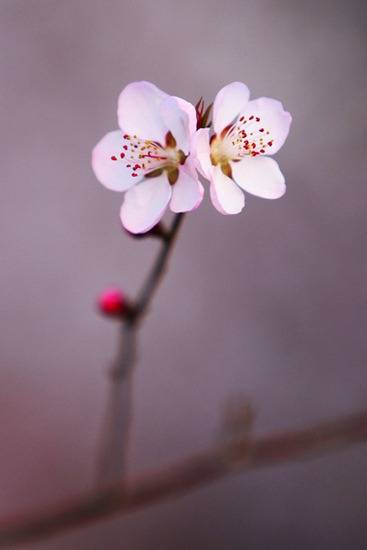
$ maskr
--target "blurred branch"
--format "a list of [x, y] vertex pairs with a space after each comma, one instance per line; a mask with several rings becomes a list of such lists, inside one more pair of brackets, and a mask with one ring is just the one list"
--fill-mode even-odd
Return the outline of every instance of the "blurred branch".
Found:
[[136, 356], [135, 349], [136, 332], [139, 323], [148, 310], [149, 306], [166, 270], [168, 259], [184, 216], [183, 214], [176, 214], [169, 229], [160, 234], [162, 244], [156, 259], [144, 283], [132, 310], [129, 315], [121, 319], [122, 327], [119, 345], [119, 352], [110, 373], [111, 377], [110, 392], [105, 423], [102, 435], [102, 440], [98, 473], [98, 485], [102, 487], [123, 479], [125, 473], [130, 429], [131, 407], [132, 373]]
[[98, 483], [100, 487], [107, 486], [116, 481], [122, 480], [126, 467], [131, 415], [132, 385], [132, 373], [135, 360], [135, 332], [130, 322], [123, 321], [121, 335], [119, 343], [120, 349], [110, 373], [110, 384], [105, 423], [102, 432], [102, 437], [98, 475]]
[[51, 510], [37, 512], [18, 518], [0, 521], [0, 546], [12, 545], [43, 538], [105, 518], [114, 514], [126, 514], [144, 506], [191, 491], [233, 473], [305, 459], [339, 450], [358, 443], [367, 442], [367, 410], [362, 413], [344, 417], [332, 422], [322, 423], [311, 428], [254, 438], [247, 436], [190, 457], [159, 472], [155, 472], [127, 483], [117, 483], [106, 489], [79, 497]]

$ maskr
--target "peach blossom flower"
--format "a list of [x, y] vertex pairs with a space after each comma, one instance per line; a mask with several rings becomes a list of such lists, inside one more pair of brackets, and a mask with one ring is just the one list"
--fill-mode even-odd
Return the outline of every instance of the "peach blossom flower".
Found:
[[198, 208], [203, 196], [203, 188], [198, 179], [193, 159], [190, 155], [191, 141], [196, 129], [196, 115], [195, 108], [183, 99], [168, 95], [151, 83], [142, 81], [131, 83], [121, 92], [118, 103], [118, 119], [120, 130], [113, 131], [104, 136], [94, 149], [92, 156], [92, 166], [98, 180], [108, 189], [125, 192], [124, 200], [121, 208], [121, 219], [125, 228], [132, 233], [145, 233], [157, 224], [165, 212], [168, 205], [173, 212], [185, 212]]
[[215, 99], [213, 109], [214, 136], [209, 137], [209, 129], [198, 129], [194, 139], [195, 156], [198, 169], [211, 182], [210, 193], [213, 204], [221, 214], [237, 214], [243, 209], [245, 202], [244, 190], [261, 198], [273, 199], [281, 197], [286, 191], [285, 181], [276, 161], [268, 156], [277, 152], [282, 146], [288, 134], [292, 116], [283, 110], [283, 106], [279, 101], [264, 97], [249, 101], [249, 91], [245, 83], [233, 82], [220, 90]]

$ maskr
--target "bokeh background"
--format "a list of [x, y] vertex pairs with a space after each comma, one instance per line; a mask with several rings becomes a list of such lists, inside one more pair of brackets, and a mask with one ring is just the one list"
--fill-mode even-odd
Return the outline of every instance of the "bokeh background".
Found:
[[[275, 202], [248, 197], [246, 213], [224, 218], [212, 208], [207, 194], [203, 206], [186, 219], [168, 274], [142, 331], [134, 389], [134, 420], [129, 467], [130, 475], [161, 466], [220, 439], [223, 409], [228, 400], [240, 393], [250, 399], [257, 412], [257, 433], [302, 426], [365, 407], [367, 386], [366, 119], [366, 4], [360, 1], [242, 0], [129, 1], [117, 0], [0, 0], [0, 110], [1, 116], [0, 291], [0, 517], [46, 505], [93, 487], [96, 457], [107, 396], [107, 369], [116, 347], [117, 326], [95, 313], [95, 297], [104, 287], [117, 284], [133, 294], [149, 268], [158, 243], [132, 241], [120, 229], [118, 213], [122, 197], [97, 184], [90, 167], [90, 150], [105, 132], [116, 127], [116, 99], [123, 86], [136, 79], [151, 80], [166, 91], [195, 102], [202, 94], [209, 102], [222, 85], [234, 80], [246, 81], [254, 97], [264, 95], [281, 99], [295, 119], [288, 141], [277, 157], [288, 182], [287, 196]], [[362, 446], [335, 455], [254, 472], [226, 480], [181, 498], [29, 546], [38, 550], [85, 549], [174, 550], [360, 549], [367, 548], [367, 448]]]

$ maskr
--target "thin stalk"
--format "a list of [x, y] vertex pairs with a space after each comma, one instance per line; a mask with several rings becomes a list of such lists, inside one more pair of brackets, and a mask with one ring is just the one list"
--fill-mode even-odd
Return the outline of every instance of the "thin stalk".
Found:
[[119, 340], [119, 350], [113, 366], [110, 372], [110, 383], [109, 396], [105, 421], [102, 433], [102, 439], [97, 478], [98, 486], [102, 488], [116, 482], [121, 481], [125, 478], [127, 462], [131, 421], [133, 372], [136, 356], [136, 332], [151, 303], [153, 297], [166, 271], [168, 260], [184, 216], [183, 214], [176, 214], [168, 231], [163, 234], [161, 247], [155, 260], [139, 293], [131, 315], [121, 320], [121, 330]]

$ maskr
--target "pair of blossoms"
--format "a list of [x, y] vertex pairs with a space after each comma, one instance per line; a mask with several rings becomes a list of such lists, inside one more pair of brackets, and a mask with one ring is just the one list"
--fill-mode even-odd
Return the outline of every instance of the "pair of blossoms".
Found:
[[201, 128], [200, 114], [193, 105], [181, 98], [169, 96], [150, 82], [132, 82], [121, 92], [118, 103], [118, 120], [121, 130], [112, 131], [103, 137], [93, 150], [92, 165], [97, 179], [108, 189], [125, 193], [120, 213], [123, 226], [130, 232], [136, 234], [148, 232], [160, 221], [168, 206], [175, 213], [186, 212], [196, 209], [202, 201], [204, 189], [199, 180], [199, 173], [210, 181], [210, 194], [213, 205], [221, 214], [237, 214], [243, 209], [245, 202], [243, 190], [263, 198], [274, 199], [281, 197], [286, 189], [283, 176], [276, 161], [269, 157], [280, 149], [288, 135], [291, 119], [279, 101], [265, 97], [249, 101], [249, 90], [245, 84], [236, 81], [221, 89], [215, 99], [213, 106], [213, 132], [211, 136], [209, 127]]

